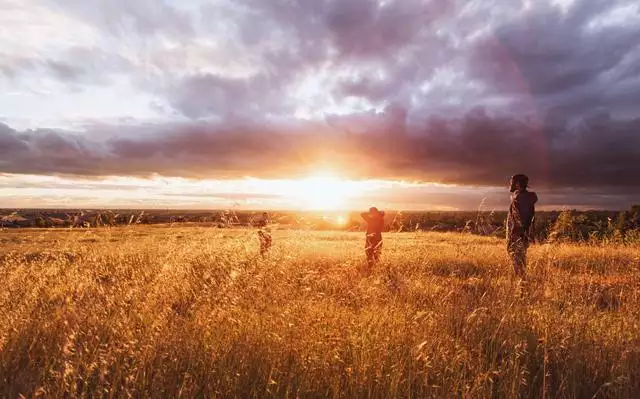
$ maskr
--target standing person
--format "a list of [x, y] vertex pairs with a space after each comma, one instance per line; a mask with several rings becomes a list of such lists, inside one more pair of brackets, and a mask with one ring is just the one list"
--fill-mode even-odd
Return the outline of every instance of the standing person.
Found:
[[533, 237], [533, 229], [535, 213], [535, 204], [538, 200], [536, 193], [527, 190], [529, 179], [526, 175], [518, 174], [512, 177], [510, 185], [511, 201], [507, 221], [507, 250], [513, 264], [516, 276], [523, 280], [526, 280], [526, 255], [529, 244]]
[[380, 211], [375, 207], [371, 207], [368, 212], [361, 213], [361, 216], [365, 221], [367, 225], [366, 234], [365, 248], [368, 264], [370, 267], [379, 260], [382, 246], [382, 231], [384, 227], [384, 211]]
[[261, 219], [258, 221], [257, 225], [259, 228], [258, 232], [258, 236], [260, 244], [260, 254], [264, 257], [271, 248], [272, 242], [271, 230], [269, 226], [269, 216], [267, 212], [264, 212]]

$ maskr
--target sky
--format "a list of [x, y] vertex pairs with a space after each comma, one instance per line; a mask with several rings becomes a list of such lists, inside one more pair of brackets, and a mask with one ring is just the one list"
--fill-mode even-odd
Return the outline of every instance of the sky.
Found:
[[209, 0], [0, 0], [0, 163], [0, 207], [77, 207], [327, 209], [369, 207], [439, 210], [503, 209], [510, 201], [506, 185], [512, 173], [526, 173], [540, 198], [540, 209], [624, 209], [640, 201], [640, 7], [634, 0]]

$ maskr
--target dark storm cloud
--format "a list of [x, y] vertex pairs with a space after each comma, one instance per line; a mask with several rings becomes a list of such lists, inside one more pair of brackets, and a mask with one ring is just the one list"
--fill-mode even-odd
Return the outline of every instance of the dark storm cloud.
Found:
[[634, 23], [621, 23], [598, 27], [598, 19], [625, 2], [595, 1], [577, 1], [565, 14], [553, 7], [542, 7], [498, 27], [494, 34], [479, 43], [470, 59], [469, 70], [477, 77], [482, 79], [495, 89], [509, 92], [511, 88], [530, 95], [542, 114], [551, 109], [561, 110], [568, 116], [586, 115], [602, 107], [615, 111], [619, 108], [627, 108], [632, 96], [623, 96], [621, 92], [636, 93], [640, 92], [640, 80], [629, 71], [636, 70], [640, 65], [640, 56], [637, 51], [640, 26]]
[[[540, 1], [532, 10], [517, 15], [518, 4], [471, 3], [466, 5], [450, 3], [444, 8], [437, 2], [409, 1], [391, 1], [384, 4], [372, 0], [302, 1], [292, 2], [278, 1], [268, 2], [246, 1], [225, 15], [235, 21], [232, 37], [256, 55], [263, 72], [242, 82], [242, 86], [257, 85], [251, 94], [234, 80], [216, 76], [214, 84], [192, 85], [193, 77], [177, 79], [181, 89], [168, 92], [169, 101], [181, 112], [190, 117], [225, 114], [230, 108], [208, 98], [227, 98], [239, 113], [264, 114], [292, 112], [293, 107], [286, 103], [288, 90], [300, 75], [326, 64], [349, 71], [348, 76], [337, 78], [335, 85], [324, 88], [338, 101], [348, 97], [364, 98], [379, 106], [393, 101], [403, 103], [412, 117], [441, 113], [460, 115], [477, 105], [500, 109], [504, 112], [544, 116], [547, 112], [560, 111], [568, 117], [586, 115], [604, 108], [627, 116], [640, 91], [640, 81], [634, 73], [640, 66], [636, 39], [640, 34], [640, 24], [611, 24], [599, 27], [596, 20], [625, 2], [579, 1], [565, 11]], [[444, 85], [432, 82], [440, 70], [454, 73], [452, 82]], [[210, 17], [221, 16], [219, 9], [211, 6], [205, 9]], [[420, 90], [424, 83], [431, 83], [425, 93]], [[489, 25], [489, 32], [477, 34]], [[270, 101], [260, 101], [270, 93]], [[272, 82], [268, 88], [261, 80]]]
[[[339, 79], [336, 86], [326, 88], [338, 100], [349, 96], [365, 98], [379, 104], [389, 101], [408, 101], [417, 84], [430, 78], [435, 68], [444, 64], [450, 65], [455, 55], [452, 38], [438, 35], [436, 31], [449, 23], [455, 9], [454, 5], [443, 6], [443, 2], [405, 1], [391, 1], [384, 4], [371, 0], [277, 2], [249, 2], [259, 9], [262, 22], [256, 26], [249, 24], [243, 28], [250, 31], [257, 29], [283, 33], [288, 39], [285, 47], [290, 49], [287, 65], [281, 62], [271, 65], [276, 70], [284, 70], [294, 77], [297, 70], [328, 64], [349, 71], [349, 75]], [[268, 64], [283, 57], [265, 57]], [[268, 40], [268, 34], [262, 38]]]
[[407, 125], [403, 108], [391, 107], [383, 114], [362, 114], [355, 123], [358, 127], [368, 124], [379, 129], [361, 132], [349, 128], [351, 121], [345, 117], [333, 117], [329, 123], [285, 125], [243, 122], [201, 123], [138, 127], [100, 127], [93, 133], [101, 137], [110, 136], [107, 140], [90, 142], [91, 131], [82, 136], [51, 130], [18, 132], [4, 126], [0, 135], [1, 150], [5, 155], [0, 172], [15, 173], [95, 175], [150, 175], [154, 173], [171, 176], [226, 178], [247, 175], [262, 177], [291, 177], [308, 175], [318, 165], [329, 165], [352, 177], [407, 179], [482, 186], [502, 185], [512, 173], [527, 172], [540, 187], [638, 187], [640, 172], [640, 120], [615, 120], [605, 115], [584, 120], [579, 126], [569, 129], [561, 126], [528, 124], [517, 119], [490, 116], [479, 108], [462, 118], [453, 120], [432, 118], [421, 126]]
[[[261, 18], [257, 25], [249, 24], [243, 26], [244, 32], [251, 32], [257, 28], [264, 36], [266, 29], [279, 29], [292, 35], [291, 41], [298, 46], [307, 46], [315, 48], [317, 53], [326, 52], [328, 46], [336, 50], [338, 58], [359, 59], [383, 59], [387, 56], [396, 54], [406, 46], [417, 42], [421, 38], [421, 33], [432, 29], [432, 22], [446, 15], [454, 7], [444, 6], [444, 2], [410, 0], [400, 1], [390, 1], [383, 4], [374, 0], [302, 0], [293, 2], [278, 0], [267, 2], [249, 0], [244, 2]], [[260, 36], [253, 34], [248, 37]]]
[[[395, 99], [406, 100], [410, 97], [407, 89], [416, 79], [423, 78], [443, 59], [443, 39], [430, 35], [432, 28], [429, 22], [443, 15], [447, 9], [434, 3], [410, 0], [390, 2], [382, 7], [377, 1], [367, 0], [332, 1], [326, 0], [311, 1], [303, 0], [293, 2], [278, 0], [271, 2], [245, 0], [232, 7], [222, 8], [209, 5], [202, 7], [203, 21], [218, 20], [222, 23], [204, 27], [217, 36], [229, 38], [230, 51], [233, 57], [250, 57], [260, 70], [248, 78], [241, 79], [209, 74], [180, 74], [169, 77], [174, 83], [166, 94], [169, 103], [186, 116], [194, 118], [225, 115], [233, 107], [234, 113], [245, 115], [291, 115], [297, 106], [289, 97], [296, 84], [303, 78], [326, 67], [353, 70], [356, 75], [345, 78], [334, 87], [323, 87], [325, 91], [339, 101], [344, 96], [372, 97], [377, 103]], [[363, 71], [368, 65], [388, 70], [389, 78], [380, 82]]]
[[[607, 109], [615, 115], [633, 116], [640, 91], [640, 58], [637, 41], [640, 34], [640, 23], [621, 23], [598, 26], [598, 18], [629, 2], [596, 0], [575, 2], [565, 10], [546, 1], [535, 2], [526, 12], [520, 2], [454, 2], [399, 0], [382, 2], [375, 0], [247, 0], [202, 5], [198, 13], [188, 13], [169, 1], [97, 1], [64, 0], [49, 4], [54, 8], [121, 40], [131, 41], [142, 57], [123, 66], [122, 47], [111, 49], [111, 54], [87, 63], [81, 57], [63, 54], [47, 62], [49, 73], [61, 81], [71, 83], [106, 82], [104, 70], [124, 72], [138, 88], [159, 96], [176, 111], [189, 118], [218, 117], [234, 114], [254, 118], [292, 115], [298, 105], [290, 98], [300, 80], [327, 68], [337, 76], [321, 89], [338, 103], [348, 97], [365, 99], [379, 108], [391, 102], [403, 104], [412, 120], [435, 114], [461, 115], [478, 105], [516, 116], [537, 115], [541, 118], [553, 111], [572, 118]], [[188, 67], [186, 45], [195, 47], [204, 62], [226, 66], [224, 72], [210, 72], [204, 64]], [[160, 37], [182, 43], [176, 48], [166, 49]], [[452, 73], [451, 82], [434, 81], [443, 71]], [[238, 78], [236, 62], [253, 70]], [[4, 74], [15, 74], [20, 65], [3, 65]]]
[[11, 173], [59, 174], [82, 175], [100, 175], [100, 149], [94, 144], [88, 141], [83, 137], [49, 129], [38, 129], [19, 132], [4, 124], [0, 123], [0, 154], [4, 154], [0, 162], [0, 171]]
[[[390, 204], [396, 209], [404, 207], [409, 209], [424, 208], [425, 204], [433, 208], [448, 208], [462, 210], [501, 211], [508, 209], [510, 198], [505, 186], [497, 188], [471, 189], [449, 189], [443, 188], [435, 189], [422, 186], [395, 187], [389, 190], [380, 190], [374, 193], [370, 193], [365, 197], [369, 203]], [[540, 197], [536, 208], [544, 210], [557, 209], [609, 209], [614, 210], [627, 209], [629, 205], [637, 203], [640, 196], [640, 188], [629, 191], [619, 191], [614, 188], [608, 190], [606, 194], [600, 189], [575, 189], [560, 187], [552, 189], [540, 189], [534, 185], [530, 188]]]
[[[199, 20], [164, 1], [97, 1], [63, 0], [55, 7], [138, 49], [153, 49], [136, 61], [118, 54], [119, 50], [73, 49], [47, 61], [27, 58], [0, 61], [0, 72], [11, 78], [22, 69], [47, 68], [49, 74], [72, 85], [100, 81], [111, 72], [127, 74], [138, 87], [159, 96], [159, 101], [193, 122], [134, 126], [93, 126], [83, 135], [51, 130], [16, 131], [0, 124], [0, 172], [85, 175], [153, 175], [235, 178], [239, 176], [286, 177], [307, 175], [316, 165], [330, 165], [353, 177], [409, 179], [484, 186], [502, 186], [511, 173], [526, 172], [542, 188], [572, 187], [589, 191], [589, 198], [616, 188], [616, 199], [598, 198], [602, 203], [636, 195], [640, 179], [640, 122], [637, 105], [640, 100], [640, 24], [621, 21], [604, 23], [603, 17], [629, 1], [577, 0], [565, 10], [543, 1], [532, 2], [532, 9], [523, 12], [521, 2], [448, 2], [409, 0], [381, 2], [370, 0], [247, 0], [202, 6]], [[314, 95], [327, 95], [329, 103], [340, 104], [345, 98], [366, 100], [361, 108], [386, 109], [382, 111], [348, 111], [326, 117], [324, 122], [308, 122], [292, 118], [298, 107], [293, 94], [302, 80], [324, 74]], [[165, 49], [162, 38], [181, 45]], [[202, 117], [220, 122], [197, 122]], [[319, 110], [328, 105], [320, 101]]]
[[17, 136], [16, 131], [12, 129], [8, 126], [0, 122], [0, 155], [2, 155], [5, 160], [0, 160], [1, 165], [7, 164], [6, 157], [10, 156], [14, 156], [22, 153], [28, 150], [28, 146]]
[[326, 4], [325, 13], [323, 17], [325, 25], [337, 49], [343, 56], [352, 57], [371, 57], [378, 58], [386, 56], [393, 56], [397, 50], [413, 42], [424, 27], [429, 25], [431, 21], [430, 9], [427, 2], [408, 1], [397, 1], [382, 5], [376, 1], [331, 1]]

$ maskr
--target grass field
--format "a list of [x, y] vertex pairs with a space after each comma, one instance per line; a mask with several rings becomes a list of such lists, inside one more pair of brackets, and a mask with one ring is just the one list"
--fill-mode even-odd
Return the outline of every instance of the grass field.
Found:
[[36, 396], [149, 397], [538, 397], [640, 397], [640, 247], [569, 245], [535, 245], [530, 252], [530, 283], [521, 292], [513, 280], [502, 240], [468, 235], [436, 233], [409, 233], [385, 234], [382, 262], [369, 272], [364, 265], [363, 233], [275, 231], [273, 252], [265, 259], [259, 258], [256, 232], [248, 230], [151, 226], [90, 230], [56, 230], [0, 231], [0, 397]]

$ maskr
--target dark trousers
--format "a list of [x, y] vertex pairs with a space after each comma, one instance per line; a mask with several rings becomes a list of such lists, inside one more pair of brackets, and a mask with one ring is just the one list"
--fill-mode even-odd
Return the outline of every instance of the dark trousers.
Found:
[[526, 277], [526, 258], [529, 242], [527, 235], [511, 234], [508, 238], [507, 247], [507, 251], [511, 259], [514, 269], [516, 275], [523, 279]]
[[366, 238], [365, 247], [365, 251], [367, 258], [368, 263], [372, 264], [378, 261], [380, 257], [382, 246], [382, 234], [373, 233], [371, 234], [367, 234]]

